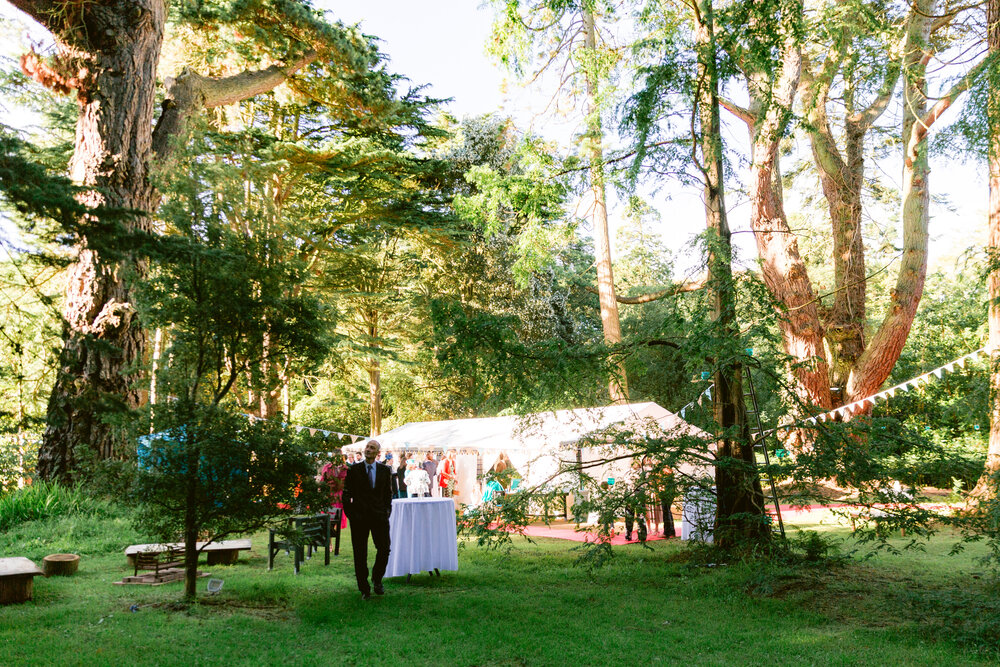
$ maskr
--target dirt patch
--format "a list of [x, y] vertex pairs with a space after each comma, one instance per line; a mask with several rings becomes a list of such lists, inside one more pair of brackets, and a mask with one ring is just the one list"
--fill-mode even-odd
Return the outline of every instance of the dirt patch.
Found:
[[839, 487], [831, 480], [824, 480], [820, 482], [799, 482], [788, 480], [777, 485], [779, 500], [800, 502], [805, 499], [830, 502], [851, 500], [857, 497], [857, 490]]

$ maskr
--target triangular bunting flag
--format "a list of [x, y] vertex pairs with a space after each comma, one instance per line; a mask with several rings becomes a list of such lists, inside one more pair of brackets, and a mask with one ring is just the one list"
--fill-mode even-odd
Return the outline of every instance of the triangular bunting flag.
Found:
[[949, 372], [954, 372], [955, 366], [956, 366], [956, 362], [952, 362], [943, 367]]
[[939, 378], [939, 379], [942, 378], [943, 372], [943, 368], [938, 368], [931, 372], [935, 375], [935, 376]]
[[309, 429], [310, 436], [315, 436], [317, 431], [315, 428], [309, 428], [308, 431]]

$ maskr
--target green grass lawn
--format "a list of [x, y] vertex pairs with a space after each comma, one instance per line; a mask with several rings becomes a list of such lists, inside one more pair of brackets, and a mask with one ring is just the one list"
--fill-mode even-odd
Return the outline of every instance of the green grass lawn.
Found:
[[644, 663], [727, 665], [931, 665], [998, 664], [1000, 601], [970, 552], [956, 557], [946, 555], [954, 539], [936, 538], [925, 551], [822, 566], [698, 565], [686, 557], [678, 541], [616, 547], [616, 558], [607, 566], [592, 572], [576, 565], [576, 543], [542, 539], [533, 544], [518, 537], [510, 553], [489, 552], [470, 544], [460, 548], [458, 572], [386, 581], [387, 596], [363, 602], [354, 584], [349, 538], [328, 568], [316, 557], [293, 576], [291, 557], [279, 554], [274, 572], [266, 572], [266, 536], [254, 536], [254, 551], [234, 566], [202, 567], [225, 582], [223, 591], [192, 606], [179, 605], [181, 583], [156, 587], [111, 585], [128, 573], [122, 549], [130, 543], [147, 541], [123, 520], [75, 517], [23, 523], [0, 537], [0, 555], [27, 555], [38, 563], [48, 552], [75, 551], [82, 554], [79, 574], [69, 578], [35, 579], [34, 601], [0, 608], [0, 665], [115, 665], [119, 664], [196, 665], [338, 664], [533, 665]]

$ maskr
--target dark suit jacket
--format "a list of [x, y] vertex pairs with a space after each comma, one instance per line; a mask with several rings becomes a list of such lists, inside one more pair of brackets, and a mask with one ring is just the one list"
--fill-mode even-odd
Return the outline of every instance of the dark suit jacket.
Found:
[[391, 472], [387, 465], [376, 463], [376, 472], [375, 489], [371, 487], [365, 461], [351, 465], [347, 473], [342, 498], [343, 508], [347, 517], [352, 520], [387, 520], [392, 510]]

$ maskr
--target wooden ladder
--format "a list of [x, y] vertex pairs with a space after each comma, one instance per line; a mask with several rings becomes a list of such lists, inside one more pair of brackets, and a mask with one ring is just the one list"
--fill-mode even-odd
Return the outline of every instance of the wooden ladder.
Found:
[[748, 415], [753, 415], [756, 426], [756, 431], [751, 433], [754, 450], [760, 450], [763, 454], [765, 466], [765, 476], [769, 485], [771, 500], [774, 506], [775, 514], [782, 539], [786, 537], [781, 513], [779, 501], [770, 467], [770, 457], [766, 443], [769, 433], [765, 432], [761, 420], [758, 401], [752, 379], [750, 366], [743, 366], [746, 383], [743, 396], [750, 401], [746, 411]]

